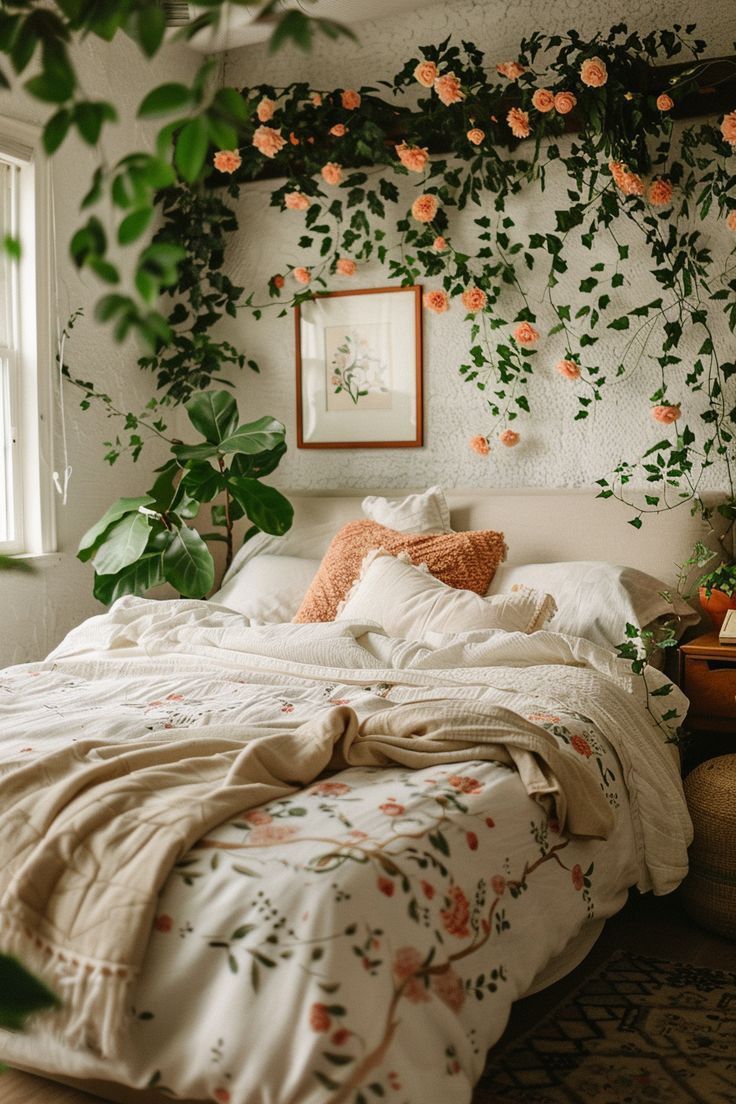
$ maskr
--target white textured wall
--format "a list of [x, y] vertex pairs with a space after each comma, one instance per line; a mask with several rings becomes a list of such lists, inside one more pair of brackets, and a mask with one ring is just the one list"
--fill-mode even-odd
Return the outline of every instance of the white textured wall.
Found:
[[[92, 567], [74, 558], [79, 538], [117, 496], [144, 491], [150, 482], [150, 471], [161, 459], [156, 449], [146, 450], [136, 466], [122, 459], [111, 469], [103, 461], [102, 443], [115, 429], [96, 409], [80, 412], [78, 392], [65, 388], [70, 461], [74, 470], [66, 507], [57, 500], [57, 522], [60, 562], [46, 563], [31, 577], [0, 573], [0, 666], [45, 655], [75, 623], [103, 608], [92, 597]], [[98, 155], [76, 138], [70, 138], [52, 160], [58, 234], [60, 312], [63, 320], [77, 307], [84, 307], [86, 317], [78, 323], [67, 349], [67, 360], [76, 375], [94, 382], [127, 409], [140, 410], [152, 393], [151, 377], [144, 377], [135, 363], [140, 352], [132, 341], [118, 347], [107, 330], [94, 321], [93, 306], [103, 287], [92, 275], [77, 272], [68, 256], [68, 243], [74, 230], [87, 218], [78, 211]], [[153, 69], [126, 36], [118, 35], [112, 46], [90, 38], [75, 55], [85, 93], [114, 102], [122, 123], [110, 127], [103, 137], [103, 150], [110, 164], [133, 149], [150, 148], [152, 130], [135, 121], [135, 110], [143, 95], [155, 83], [165, 80], [188, 80], [201, 59], [187, 49], [166, 47]], [[0, 116], [38, 124], [52, 113], [20, 92], [0, 92]], [[57, 431], [55, 466], [63, 466]], [[53, 365], [43, 365], [41, 370], [54, 371]]]
[[[535, 377], [530, 393], [535, 415], [514, 422], [524, 440], [513, 451], [497, 446], [486, 460], [468, 450], [467, 438], [490, 427], [481, 395], [457, 375], [470, 341], [459, 303], [446, 316], [424, 315], [425, 446], [422, 450], [298, 451], [295, 445], [294, 344], [292, 317], [277, 320], [273, 311], [258, 322], [243, 316], [229, 333], [261, 363], [262, 375], [245, 374], [237, 387], [243, 411], [253, 417], [269, 411], [287, 422], [290, 450], [277, 475], [280, 484], [292, 488], [420, 486], [437, 481], [449, 486], [575, 485], [591, 483], [624, 456], [634, 460], [659, 431], [650, 420], [648, 397], [658, 384], [651, 369], [611, 391], [587, 421], [574, 421], [576, 388], [560, 378], [552, 367], [563, 351], [560, 337], [544, 342], [535, 359]], [[621, 0], [608, 6], [575, 0], [561, 7], [536, 0], [500, 3], [495, 0], [455, 0], [376, 22], [366, 21], [355, 26], [360, 42], [318, 40], [311, 55], [288, 50], [271, 57], [261, 45], [230, 52], [226, 67], [227, 83], [243, 86], [268, 81], [278, 86], [300, 78], [317, 87], [353, 87], [391, 77], [421, 44], [438, 42], [451, 33], [456, 41], [469, 38], [486, 51], [488, 63], [516, 56], [519, 39], [535, 28], [549, 33], [575, 27], [585, 34], [606, 30], [613, 21], [625, 20], [640, 32], [696, 18], [711, 55], [730, 53], [736, 32], [736, 7], [717, 0], [701, 0], [696, 10], [685, 0], [676, 0], [665, 8], [651, 0]], [[266, 280], [289, 263], [309, 264], [318, 259], [296, 249], [304, 218], [298, 211], [281, 213], [268, 206], [269, 183], [257, 183], [246, 188], [237, 209], [242, 229], [227, 258], [231, 277], [249, 289], [255, 286], [263, 302]], [[629, 285], [621, 291], [621, 311], [657, 296], [658, 290], [644, 260], [633, 257], [625, 270]], [[528, 200], [513, 207], [520, 227], [544, 222], [544, 210], [564, 189], [541, 196], [537, 188], [527, 191]], [[624, 336], [610, 331], [591, 354], [610, 376], [614, 372]], [[377, 265], [363, 268], [354, 280], [334, 278], [331, 287], [378, 286], [388, 283], [384, 271]], [[473, 207], [465, 216], [451, 215], [451, 231], [460, 249], [478, 209]], [[584, 270], [570, 272], [571, 301]], [[555, 320], [540, 309], [540, 329], [548, 328]], [[723, 325], [718, 329], [728, 351], [734, 343]], [[685, 402], [685, 415], [697, 418], [698, 406]], [[532, 297], [540, 298], [542, 289], [531, 281]], [[671, 398], [687, 397], [674, 384]]]

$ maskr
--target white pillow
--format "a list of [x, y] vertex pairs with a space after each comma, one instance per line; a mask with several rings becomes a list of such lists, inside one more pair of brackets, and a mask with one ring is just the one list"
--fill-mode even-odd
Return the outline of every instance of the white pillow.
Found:
[[438, 486], [434, 486], [421, 493], [410, 494], [400, 500], [376, 496], [368, 496], [362, 500], [362, 510], [366, 517], [386, 527], [403, 532], [429, 533], [442, 532], [451, 532], [450, 515], [449, 507], [442, 489]]
[[321, 563], [321, 559], [308, 559], [291, 556], [263, 554], [245, 563], [237, 573], [224, 582], [222, 587], [209, 601], [244, 615], [250, 619], [251, 624], [273, 624], [290, 622], [297, 611], [307, 590]]
[[515, 585], [524, 585], [542, 590], [553, 596], [558, 610], [547, 627], [551, 631], [582, 637], [609, 648], [614, 647], [625, 641], [625, 627], [628, 622], [643, 629], [654, 629], [666, 619], [678, 618], [678, 636], [689, 626], [698, 622], [701, 616], [675, 594], [670, 602], [660, 594], [668, 589], [663, 582], [634, 568], [597, 561], [578, 561], [563, 563], [547, 563], [523, 565], [499, 565], [487, 594], [509, 593]]
[[296, 526], [282, 536], [275, 536], [260, 532], [256, 534], [239, 549], [223, 579], [223, 584], [229, 583], [243, 568], [246, 564], [261, 556], [290, 557], [309, 560], [314, 559], [321, 560], [340, 525], [333, 522], [327, 522], [312, 525]]
[[429, 573], [426, 565], [415, 566], [405, 552], [393, 557], [383, 549], [373, 549], [363, 560], [359, 577], [338, 609], [337, 620], [375, 621], [391, 636], [406, 639], [422, 639], [427, 632], [462, 633], [476, 630], [499, 629], [529, 633], [541, 628], [554, 611], [554, 601], [547, 595], [525, 588], [513, 593], [484, 598], [470, 591], [450, 587]]

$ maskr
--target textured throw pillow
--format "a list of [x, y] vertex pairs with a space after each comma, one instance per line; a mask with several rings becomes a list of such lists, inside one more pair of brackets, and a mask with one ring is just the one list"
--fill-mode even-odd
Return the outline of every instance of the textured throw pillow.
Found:
[[387, 527], [404, 532], [424, 533], [431, 532], [451, 532], [451, 528], [449, 507], [443, 491], [439, 486], [434, 486], [421, 493], [410, 494], [400, 499], [394, 499], [377, 496], [366, 496], [362, 502], [362, 511], [367, 518]]
[[208, 600], [212, 603], [220, 605], [248, 617], [251, 624], [260, 625], [290, 622], [300, 605], [306, 592], [320, 565], [320, 559], [307, 559], [294, 556], [264, 554], [245, 563], [237, 573], [224, 583], [220, 590]]
[[429, 573], [425, 565], [415, 566], [404, 551], [395, 557], [378, 548], [364, 558], [359, 576], [338, 610], [337, 620], [376, 621], [390, 636], [408, 639], [423, 639], [428, 632], [457, 633], [494, 629], [531, 633], [542, 627], [555, 611], [554, 601], [549, 595], [524, 587], [509, 593], [484, 598], [469, 590], [450, 587]]
[[664, 620], [677, 620], [679, 636], [688, 625], [696, 624], [701, 617], [675, 593], [668, 598], [661, 596], [668, 589], [663, 582], [634, 568], [597, 561], [505, 565], [495, 576], [489, 589], [490, 594], [509, 592], [513, 586], [520, 584], [543, 590], [553, 596], [558, 612], [547, 627], [552, 631], [585, 638], [606, 647], [614, 647], [625, 640], [626, 623], [655, 630]]
[[294, 618], [295, 622], [334, 621], [339, 605], [358, 576], [363, 559], [371, 549], [382, 548], [393, 555], [406, 550], [413, 564], [426, 563], [430, 572], [449, 586], [471, 590], [480, 595], [486, 592], [498, 564], [505, 558], [506, 550], [503, 534], [492, 531], [481, 531], [435, 534], [402, 533], [367, 520], [348, 523], [336, 534], [327, 551], [299, 610]]

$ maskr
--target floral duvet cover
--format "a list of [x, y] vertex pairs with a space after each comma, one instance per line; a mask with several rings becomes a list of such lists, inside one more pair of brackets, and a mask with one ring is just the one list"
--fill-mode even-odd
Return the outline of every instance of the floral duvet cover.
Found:
[[80, 737], [104, 732], [116, 740], [160, 729], [224, 721], [298, 725], [321, 706], [348, 703], [359, 713], [377, 704], [463, 696], [497, 699], [545, 727], [593, 770], [617, 819], [608, 841], [569, 839], [525, 792], [517, 775], [504, 765], [474, 761], [432, 769], [350, 768], [220, 826], [178, 862], [163, 890], [141, 977], [131, 998], [128, 1042], [119, 1061], [103, 1062], [89, 1051], [72, 1051], [37, 1023], [28, 1037], [0, 1033], [0, 1058], [53, 1074], [110, 1081], [217, 1104], [366, 1104], [467, 1104], [489, 1048], [503, 1031], [511, 1004], [588, 919], [607, 917], [619, 909], [634, 882], [666, 892], [683, 876], [688, 836], [677, 775], [661, 730], [637, 699], [638, 685], [606, 651], [550, 634], [474, 634], [415, 644], [390, 640], [367, 626], [338, 625], [249, 630], [242, 618], [202, 603], [126, 600], [74, 632], [47, 661], [0, 672], [0, 771]]

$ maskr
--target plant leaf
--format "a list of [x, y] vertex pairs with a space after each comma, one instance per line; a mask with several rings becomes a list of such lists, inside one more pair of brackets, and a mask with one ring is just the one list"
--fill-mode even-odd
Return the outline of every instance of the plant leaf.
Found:
[[127, 514], [109, 528], [96, 552], [93, 560], [96, 573], [102, 575], [116, 574], [139, 558], [143, 553], [147, 545], [150, 531], [150, 519], [144, 515], [136, 512]]
[[161, 550], [145, 554], [115, 575], [95, 575], [94, 584], [94, 597], [106, 605], [127, 594], [143, 595], [147, 591], [165, 582], [164, 576]]
[[285, 429], [284, 424], [269, 416], [265, 416], [255, 421], [239, 426], [235, 431], [221, 442], [218, 450], [223, 453], [242, 452], [250, 455], [267, 451], [275, 448], [284, 441]]
[[163, 569], [166, 580], [184, 597], [201, 598], [211, 590], [214, 583], [214, 561], [205, 543], [196, 531], [183, 525], [174, 535], [163, 555]]
[[17, 960], [5, 955], [0, 955], [0, 1027], [7, 1030], [16, 1031], [22, 1030], [28, 1017], [33, 1013], [40, 1010], [59, 1006], [60, 1002], [53, 992], [42, 982], [29, 973]]
[[228, 489], [234, 498], [240, 505], [251, 522], [264, 532], [274, 535], [283, 535], [291, 526], [293, 519], [293, 506], [279, 491], [252, 478], [231, 476], [227, 480]]
[[225, 391], [208, 391], [197, 395], [184, 405], [192, 425], [212, 444], [219, 444], [234, 432], [238, 423], [238, 411], [236, 401], [230, 393]]
[[180, 132], [176, 141], [174, 156], [176, 166], [182, 178], [189, 183], [193, 183], [198, 176], [203, 166], [208, 146], [208, 131], [206, 122], [202, 117], [198, 117], [185, 124]]
[[105, 513], [83, 536], [80, 541], [77, 553], [77, 557], [84, 562], [88, 561], [95, 553], [110, 526], [125, 515], [138, 511], [139, 506], [148, 506], [155, 502], [149, 493], [135, 498], [120, 498], [113, 503]]
[[163, 84], [152, 90], [141, 103], [137, 113], [139, 118], [148, 118], [162, 116], [190, 106], [192, 99], [190, 91], [185, 85], [171, 82]]

